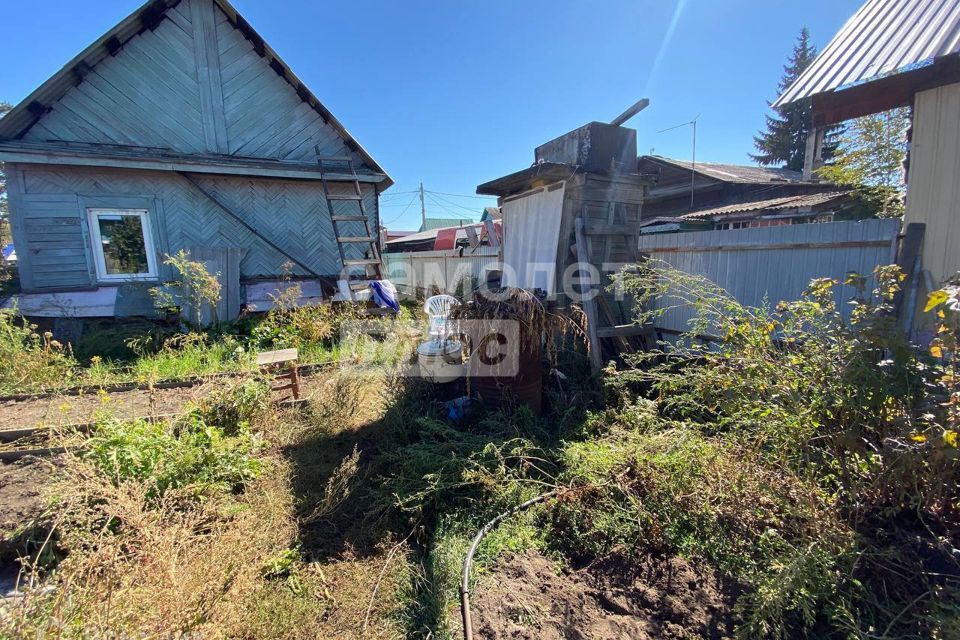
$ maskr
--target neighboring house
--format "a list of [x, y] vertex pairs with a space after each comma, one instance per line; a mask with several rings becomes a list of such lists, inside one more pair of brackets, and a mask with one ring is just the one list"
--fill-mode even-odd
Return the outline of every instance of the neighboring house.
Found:
[[[234, 317], [253, 288], [257, 300], [288, 272], [318, 293], [337, 278], [342, 266], [316, 156], [339, 158], [327, 164], [327, 178], [341, 214], [359, 212], [347, 157], [357, 172], [370, 230], [378, 230], [378, 195], [393, 181], [226, 0], [154, 0], [127, 17], [77, 56], [0, 120], [0, 161], [6, 162], [13, 234], [23, 290], [19, 303], [24, 313], [82, 316], [146, 316], [154, 311], [148, 289], [174, 276], [163, 257], [185, 249], [219, 275], [224, 289], [220, 318]], [[347, 258], [363, 258], [364, 245], [346, 246]], [[364, 223], [352, 220], [340, 226], [354, 225], [359, 236]]]
[[481, 222], [485, 222], [487, 220], [491, 220], [498, 221], [502, 219], [502, 214], [499, 207], [492, 206], [484, 207], [484, 211], [481, 217]]
[[663, 216], [643, 221], [641, 225], [642, 233], [654, 233], [672, 231], [725, 230], [782, 226], [796, 224], [831, 222], [840, 217], [856, 205], [855, 199], [847, 192], [827, 191], [827, 192], [788, 196], [732, 204], [701, 209], [675, 217]]
[[420, 227], [419, 232], [431, 231], [438, 229], [456, 227], [462, 227], [468, 225], [475, 224], [477, 220], [465, 218], [425, 218]]
[[[803, 74], [782, 94], [774, 106], [810, 98], [814, 131], [808, 141], [805, 162], [808, 173], [819, 164], [824, 128], [845, 120], [904, 106], [912, 106], [913, 122], [909, 154], [905, 217], [908, 238], [911, 223], [925, 223], [920, 264], [924, 277], [911, 278], [908, 289], [914, 282], [929, 290], [960, 270], [960, 182], [956, 176], [960, 160], [960, 5], [954, 0], [868, 0], [848, 21]], [[914, 260], [904, 265], [910, 274], [919, 275]], [[917, 289], [915, 298], [922, 302], [926, 297]]]
[[638, 173], [653, 176], [657, 181], [644, 199], [643, 216], [645, 220], [660, 217], [674, 218], [688, 213], [735, 204], [754, 202], [758, 203], [784, 197], [838, 191], [837, 187], [826, 183], [804, 180], [801, 173], [787, 169], [743, 165], [697, 162], [691, 167], [691, 162], [658, 156], [647, 155], [638, 157]]
[[[455, 249], [472, 246], [473, 242], [478, 246], [497, 246], [498, 243], [492, 245], [485, 223], [469, 224], [433, 229], [410, 234], [388, 240], [384, 247], [387, 253], [403, 253]], [[492, 223], [499, 237], [502, 233], [499, 221]]]

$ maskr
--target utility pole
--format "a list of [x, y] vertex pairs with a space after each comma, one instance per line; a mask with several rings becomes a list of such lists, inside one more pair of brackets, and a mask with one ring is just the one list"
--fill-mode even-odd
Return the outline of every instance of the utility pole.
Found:
[[420, 182], [419, 197], [421, 206], [422, 228], [424, 230], [426, 230], [426, 216], [424, 194], [424, 187], [422, 182]]

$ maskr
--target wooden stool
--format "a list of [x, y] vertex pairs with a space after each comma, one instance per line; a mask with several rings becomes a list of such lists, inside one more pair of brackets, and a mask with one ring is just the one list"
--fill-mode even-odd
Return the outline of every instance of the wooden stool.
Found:
[[295, 348], [257, 353], [256, 364], [260, 366], [262, 371], [272, 373], [275, 380], [290, 380], [285, 384], [271, 387], [273, 392], [282, 392], [288, 390], [292, 392], [290, 399], [295, 401], [300, 399], [299, 376], [297, 360], [299, 351]]

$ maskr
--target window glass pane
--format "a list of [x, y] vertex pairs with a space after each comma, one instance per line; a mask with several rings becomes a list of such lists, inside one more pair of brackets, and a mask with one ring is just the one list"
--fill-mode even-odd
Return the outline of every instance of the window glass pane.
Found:
[[142, 220], [140, 216], [116, 214], [97, 214], [97, 220], [101, 237], [102, 248], [107, 275], [138, 274], [144, 274], [149, 272]]

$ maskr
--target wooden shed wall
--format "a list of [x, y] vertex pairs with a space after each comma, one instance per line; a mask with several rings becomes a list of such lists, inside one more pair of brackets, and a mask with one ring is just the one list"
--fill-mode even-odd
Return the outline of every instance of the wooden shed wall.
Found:
[[[239, 268], [241, 279], [282, 275], [287, 258], [229, 216], [177, 174], [169, 172], [26, 164], [15, 164], [7, 166], [14, 239], [17, 248], [22, 283], [26, 292], [91, 287], [97, 285], [85, 209], [92, 207], [141, 208], [149, 210], [155, 248], [160, 255], [194, 247], [237, 247], [247, 249]], [[258, 232], [321, 275], [337, 275], [341, 264], [320, 182], [193, 174], [195, 181]], [[377, 198], [372, 184], [363, 187], [371, 228], [377, 228]], [[362, 236], [362, 222], [342, 223], [343, 232]], [[332, 192], [351, 193], [353, 188], [349, 183], [331, 184]], [[336, 210], [345, 211], [354, 204], [343, 200]], [[293, 267], [294, 275], [309, 275], [303, 268]], [[347, 247], [358, 254], [362, 246]]]
[[926, 223], [926, 230], [923, 242], [922, 261], [924, 269], [929, 270], [936, 285], [960, 270], [960, 144], [960, 83], [943, 86], [915, 94], [914, 117], [905, 223]]
[[52, 106], [52, 110], [26, 133], [24, 140], [93, 143], [162, 148], [184, 153], [210, 153], [293, 161], [313, 161], [317, 144], [324, 156], [354, 156], [358, 167], [363, 164], [359, 156], [348, 149], [338, 134], [254, 48], [253, 44], [229, 22], [226, 15], [210, 0], [183, 0], [167, 12], [159, 25], [131, 38], [121, 49], [86, 71], [81, 81]]

